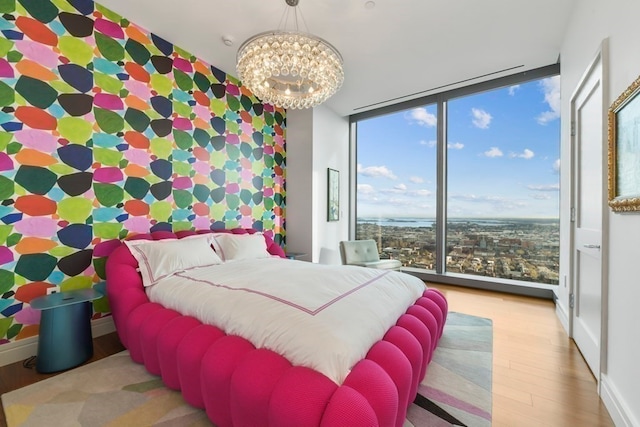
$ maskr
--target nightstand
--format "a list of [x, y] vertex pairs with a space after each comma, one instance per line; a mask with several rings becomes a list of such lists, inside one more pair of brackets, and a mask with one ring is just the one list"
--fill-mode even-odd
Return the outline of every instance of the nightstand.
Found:
[[101, 293], [93, 289], [78, 290], [54, 293], [33, 299], [30, 304], [32, 308], [42, 311], [40, 326], [36, 364], [36, 371], [43, 373], [56, 372], [72, 368], [81, 364], [93, 356], [93, 345], [91, 327], [92, 306], [91, 301], [103, 297]]

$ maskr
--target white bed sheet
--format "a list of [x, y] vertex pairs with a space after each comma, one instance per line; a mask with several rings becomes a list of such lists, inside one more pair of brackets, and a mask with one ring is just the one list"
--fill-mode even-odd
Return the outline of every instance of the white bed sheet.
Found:
[[355, 363], [362, 359], [371, 347], [422, 294], [426, 287], [420, 279], [404, 273], [359, 267], [325, 265], [278, 258], [259, 259], [230, 261], [222, 264], [189, 270], [164, 279], [152, 286], [145, 288], [150, 300], [218, 327], [227, 333], [243, 337], [257, 347], [270, 349], [282, 355], [294, 364], [309, 367], [322, 373], [340, 385]]

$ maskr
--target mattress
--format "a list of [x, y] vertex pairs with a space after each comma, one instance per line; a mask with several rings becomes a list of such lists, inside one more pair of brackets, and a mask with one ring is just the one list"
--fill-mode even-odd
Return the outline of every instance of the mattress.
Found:
[[216, 326], [231, 334], [245, 338], [257, 348], [266, 348], [281, 354], [295, 365], [304, 366], [317, 370], [341, 385], [349, 371], [386, 332], [397, 320], [426, 290], [424, 283], [417, 278], [400, 272], [352, 267], [325, 265], [272, 257], [256, 259], [231, 261], [222, 264], [191, 269], [160, 280], [157, 284], [145, 288], [150, 300], [166, 307], [194, 317], [203, 323]]

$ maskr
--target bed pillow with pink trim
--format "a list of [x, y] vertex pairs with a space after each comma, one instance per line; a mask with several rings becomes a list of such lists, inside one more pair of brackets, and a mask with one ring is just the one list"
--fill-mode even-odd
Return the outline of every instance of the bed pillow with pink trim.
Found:
[[265, 239], [263, 233], [245, 234], [237, 234], [221, 233], [214, 236], [214, 247], [220, 257], [225, 261], [244, 259], [253, 259], [271, 257], [272, 255], [268, 252]]
[[209, 234], [175, 239], [150, 241], [152, 240], [128, 240], [124, 241], [139, 264], [139, 269], [142, 276], [144, 286], [150, 286], [167, 277], [179, 272], [199, 267], [209, 266], [222, 263], [221, 259], [211, 247], [213, 237]]

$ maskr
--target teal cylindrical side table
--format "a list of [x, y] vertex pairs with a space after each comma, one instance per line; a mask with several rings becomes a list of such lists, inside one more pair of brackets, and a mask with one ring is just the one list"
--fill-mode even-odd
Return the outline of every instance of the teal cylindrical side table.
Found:
[[40, 326], [36, 364], [36, 371], [43, 373], [56, 372], [72, 368], [81, 364], [93, 356], [93, 344], [90, 320], [92, 313], [91, 301], [102, 297], [101, 293], [93, 289], [78, 290], [56, 293], [39, 297], [32, 300], [30, 304], [32, 308], [42, 311]]

